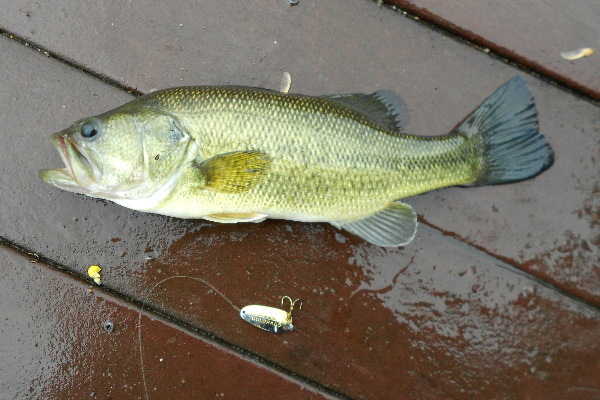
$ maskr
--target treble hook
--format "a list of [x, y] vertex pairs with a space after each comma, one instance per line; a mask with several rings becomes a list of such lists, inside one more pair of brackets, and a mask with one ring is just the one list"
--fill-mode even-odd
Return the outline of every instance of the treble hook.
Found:
[[284, 299], [288, 299], [290, 303], [290, 307], [288, 312], [287, 313], [287, 317], [290, 323], [292, 319], [291, 315], [295, 305], [299, 302], [299, 304], [298, 308], [301, 309], [302, 303], [303, 302], [299, 299], [293, 300], [288, 296], [283, 296], [281, 300], [281, 305], [284, 306]]

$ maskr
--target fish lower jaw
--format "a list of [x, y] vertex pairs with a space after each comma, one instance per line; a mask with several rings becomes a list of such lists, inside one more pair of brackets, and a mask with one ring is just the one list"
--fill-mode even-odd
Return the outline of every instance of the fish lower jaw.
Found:
[[70, 170], [66, 168], [62, 168], [58, 169], [48, 169], [39, 171], [39, 176], [41, 180], [47, 183], [66, 191], [78, 192], [79, 194], [81, 186], [77, 183], [72, 174]]
[[54, 169], [46, 169], [40, 171], [40, 176], [42, 180], [47, 182], [53, 180], [57, 179], [66, 180], [73, 180], [73, 176], [67, 168], [58, 168]]

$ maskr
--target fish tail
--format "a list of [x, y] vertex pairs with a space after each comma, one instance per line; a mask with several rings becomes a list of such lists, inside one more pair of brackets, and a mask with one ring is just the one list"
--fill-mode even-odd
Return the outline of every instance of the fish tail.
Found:
[[536, 108], [530, 91], [525, 81], [521, 76], [517, 76], [502, 86], [479, 106], [453, 133], [471, 137], [475, 142], [480, 161], [478, 178], [471, 184], [477, 186], [507, 183], [520, 181], [535, 177], [553, 165], [554, 157], [553, 151], [542, 134], [538, 130], [538, 118]]

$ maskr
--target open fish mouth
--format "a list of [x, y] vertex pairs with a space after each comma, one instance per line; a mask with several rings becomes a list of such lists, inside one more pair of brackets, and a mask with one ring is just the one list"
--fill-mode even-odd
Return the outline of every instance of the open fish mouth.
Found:
[[86, 190], [73, 190], [76, 188], [85, 188], [94, 185], [102, 174], [97, 165], [91, 161], [91, 157], [87, 150], [79, 146], [67, 137], [57, 133], [51, 136], [51, 141], [55, 146], [66, 168], [50, 169], [40, 171], [40, 178], [44, 181], [60, 188], [84, 193]]

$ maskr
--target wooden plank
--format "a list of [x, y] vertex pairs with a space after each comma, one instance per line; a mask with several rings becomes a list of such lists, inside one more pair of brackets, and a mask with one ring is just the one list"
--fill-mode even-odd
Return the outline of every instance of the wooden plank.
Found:
[[0, 307], [3, 317], [0, 321], [1, 345], [3, 361], [0, 365], [0, 389], [4, 398], [78, 398], [159, 399], [210, 398], [262, 399], [279, 397], [284, 392], [286, 398], [301, 399], [325, 399], [333, 397], [318, 392], [313, 388], [267, 368], [246, 357], [242, 357], [208, 340], [187, 334], [177, 327], [145, 315], [139, 332], [139, 310], [107, 294], [99, 287], [74, 279], [40, 262], [32, 263], [33, 257], [26, 258], [0, 245], [0, 261], [3, 267], [3, 276], [0, 282]]
[[[598, 309], [569, 296], [578, 296], [598, 305], [598, 277], [590, 262], [597, 258], [596, 227], [588, 220], [586, 198], [594, 191], [597, 107], [529, 78], [542, 118], [542, 129], [557, 152], [557, 165], [533, 182], [501, 187], [444, 190], [409, 200], [426, 220], [440, 231], [421, 226], [417, 240], [404, 250], [382, 250], [326, 225], [269, 221], [261, 224], [225, 226], [138, 213], [105, 202], [58, 191], [36, 180], [37, 170], [61, 164], [46, 136], [85, 115], [100, 113], [132, 97], [2, 37], [0, 65], [5, 72], [0, 87], [6, 109], [0, 159], [8, 172], [2, 176], [0, 234], [13, 242], [52, 258], [84, 278], [88, 265], [102, 264], [106, 287], [162, 310], [178, 321], [206, 331], [265, 360], [355, 398], [398, 398], [398, 394], [427, 398], [451, 397], [462, 398], [522, 395], [562, 398], [597, 394]], [[197, 82], [233, 82], [277, 87], [280, 66], [293, 65], [292, 78], [304, 93], [367, 91], [386, 86], [401, 91], [414, 113], [409, 127], [416, 133], [445, 133], [499, 85], [517, 73], [513, 69], [398, 16], [365, 3], [354, 8], [310, 4], [304, 9], [243, 3], [240, 15], [208, 1], [201, 21], [211, 22], [212, 33], [201, 37], [214, 48], [218, 70], [196, 68], [185, 78]], [[47, 42], [74, 49], [83, 61], [85, 54], [110, 54], [112, 70], [101, 60], [97, 61], [109, 76], [129, 65], [127, 83], [144, 89], [153, 80], [163, 87], [182, 79], [168, 73], [180, 62], [192, 63], [193, 52], [183, 51], [176, 57], [163, 55], [165, 50], [139, 32], [112, 46], [139, 46], [149, 53], [97, 50], [83, 50], [83, 39], [66, 46], [57, 34]], [[305, 304], [294, 319], [299, 330], [286, 336], [270, 336], [238, 319], [229, 304], [194, 279], [172, 279], [151, 290], [156, 283], [176, 275], [205, 278], [239, 306], [249, 303], [275, 305], [283, 294], [302, 298]], [[589, 244], [578, 263], [569, 263], [570, 275], [552, 261], [561, 254], [567, 229]], [[568, 296], [505, 265], [499, 257], [568, 289]], [[273, 39], [286, 48], [273, 47], [257, 68], [250, 61], [268, 47], [252, 47], [250, 33], [265, 46]], [[150, 7], [138, 16], [142, 21], [161, 21], [158, 10]], [[142, 65], [154, 75], [149, 79], [131, 71], [131, 65]], [[232, 38], [217, 34], [224, 21], [235, 31]], [[542, 267], [526, 262], [530, 256], [543, 253]], [[248, 82], [240, 75], [246, 66], [255, 77]], [[162, 32], [195, 47], [199, 44]], [[464, 242], [474, 243], [494, 260]], [[348, 21], [361, 21], [362, 31]], [[265, 18], [278, 22], [264, 27]]]
[[[219, 225], [190, 234], [175, 242], [164, 255], [147, 263], [143, 273], [143, 287], [154, 288], [147, 298], [149, 303], [193, 326], [209, 327], [215, 335], [329, 387], [352, 398], [393, 399], [406, 397], [427, 398], [473, 398], [510, 397], [517, 393], [523, 398], [560, 398], [598, 393], [600, 320], [598, 310], [518, 273], [493, 258], [483, 256], [425, 226], [410, 249], [391, 251], [365, 244], [359, 240], [308, 224], [267, 222], [242, 228]], [[277, 306], [282, 295], [303, 299], [302, 309], [294, 313], [295, 332], [275, 337], [239, 320], [229, 303], [197, 278], [208, 282], [237, 306], [256, 304]], [[270, 239], [265, 243], [262, 238], [268, 231]]]
[[421, 19], [434, 24], [494, 53], [549, 77], [589, 96], [600, 99], [600, 59], [597, 52], [591, 56], [574, 60], [562, 58], [561, 53], [586, 48], [598, 51], [597, 39], [600, 35], [600, 28], [597, 22], [600, 17], [600, 8], [595, 0], [582, 0], [575, 2], [561, 0], [550, 3], [543, 0], [491, 2], [472, 0], [456, 2], [447, 2], [432, 0], [386, 0]]
[[[444, 134], [503, 83], [520, 72], [464, 45], [444, 37], [437, 32], [368, 2], [357, 2], [351, 7], [341, 0], [316, 4], [309, 1], [297, 7], [266, 1], [239, 3], [213, 0], [189, 8], [186, 3], [150, 3], [143, 7], [124, 8], [121, 2], [108, 2], [101, 5], [68, 2], [68, 12], [42, 4], [31, 6], [21, 2], [6, 2], [0, 23], [103, 75], [144, 91], [155, 88], [189, 84], [240, 84], [277, 88], [282, 70], [291, 71], [294, 91], [313, 94], [373, 91], [380, 88], [393, 89], [402, 94], [412, 112], [408, 131], [418, 134]], [[529, 82], [538, 105], [542, 131], [555, 149], [557, 162], [552, 169], [533, 181], [508, 186], [479, 188], [467, 191], [450, 189], [409, 200], [424, 220], [443, 231], [461, 238], [496, 256], [592, 302], [600, 304], [600, 275], [592, 266], [598, 266], [600, 229], [595, 222], [598, 214], [598, 131], [600, 111], [594, 106], [530, 78]], [[28, 132], [59, 130], [87, 114], [100, 113], [124, 101], [125, 95], [117, 94], [114, 100], [91, 98], [82, 109], [75, 106], [55, 124], [49, 120], [30, 126]], [[47, 98], [35, 114], [35, 118], [45, 118], [57, 103], [52, 91], [41, 85], [34, 95]], [[54, 152], [47, 141], [39, 153], [45, 157]], [[10, 112], [19, 116], [19, 104], [13, 101]], [[67, 95], [64, 101], [77, 102], [75, 95]], [[178, 222], [179, 232], [185, 231], [185, 223]], [[86, 216], [88, 201], [79, 215]], [[68, 232], [77, 232], [77, 228], [69, 224]], [[38, 163], [36, 168], [46, 168], [48, 163]], [[20, 18], [28, 24], [14, 24]], [[5, 68], [14, 69], [8, 59]], [[17, 126], [23, 126], [21, 121], [13, 120]]]

